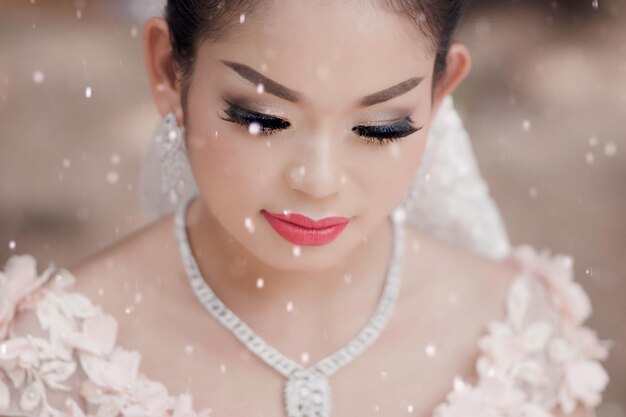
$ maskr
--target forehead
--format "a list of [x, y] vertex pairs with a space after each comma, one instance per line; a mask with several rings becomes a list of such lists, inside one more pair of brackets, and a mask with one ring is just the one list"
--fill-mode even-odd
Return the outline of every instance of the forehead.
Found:
[[406, 19], [394, 13], [386, 11], [372, 1], [316, 1], [279, 0], [262, 3], [254, 12], [239, 19], [224, 40], [218, 43], [206, 43], [200, 47], [199, 53], [215, 67], [214, 71], [221, 73], [226, 77], [237, 77], [235, 73], [220, 63], [221, 59], [244, 63], [285, 86], [301, 92], [310, 101], [325, 105], [324, 99], [335, 100], [342, 98], [353, 100], [366, 94], [383, 89], [412, 77], [421, 76], [430, 78], [434, 59], [428, 52], [428, 40]]

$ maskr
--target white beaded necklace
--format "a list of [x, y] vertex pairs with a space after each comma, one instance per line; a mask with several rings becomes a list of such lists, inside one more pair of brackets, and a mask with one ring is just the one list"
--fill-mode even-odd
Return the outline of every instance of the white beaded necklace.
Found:
[[275, 370], [287, 378], [284, 390], [284, 397], [288, 417], [330, 417], [331, 395], [328, 378], [363, 352], [376, 341], [387, 324], [392, 314], [399, 295], [404, 241], [404, 230], [401, 224], [404, 218], [402, 208], [396, 208], [390, 216], [393, 228], [393, 250], [383, 291], [377, 307], [369, 321], [350, 342], [332, 354], [317, 362], [314, 366], [306, 368], [277, 351], [258, 336], [228, 308], [221, 301], [212, 290], [202, 276], [190, 246], [185, 223], [187, 208], [194, 196], [183, 201], [178, 207], [175, 218], [175, 229], [182, 261], [191, 287], [200, 302], [215, 319], [230, 331], [252, 352]]

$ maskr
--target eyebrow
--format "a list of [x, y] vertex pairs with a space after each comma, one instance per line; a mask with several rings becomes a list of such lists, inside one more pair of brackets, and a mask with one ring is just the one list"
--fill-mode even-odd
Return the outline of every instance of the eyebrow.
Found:
[[[302, 94], [283, 85], [267, 77], [245, 64], [223, 60], [221, 62], [236, 72], [242, 77], [256, 85], [263, 84], [263, 90], [278, 97], [294, 103], [298, 103], [304, 100]], [[385, 89], [363, 97], [357, 101], [357, 106], [362, 108], [367, 107], [384, 102], [401, 95], [411, 90], [417, 86], [423, 81], [424, 77], [412, 77], [412, 78]]]

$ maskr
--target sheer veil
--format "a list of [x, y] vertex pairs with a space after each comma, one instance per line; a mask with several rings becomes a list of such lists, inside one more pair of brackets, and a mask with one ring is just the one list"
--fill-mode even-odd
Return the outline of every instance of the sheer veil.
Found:
[[431, 126], [424, 156], [404, 203], [407, 208], [407, 218], [409, 222], [426, 232], [494, 259], [506, 256], [510, 250], [510, 245], [504, 222], [494, 201], [489, 194], [489, 187], [481, 174], [472, 149], [469, 135], [455, 107], [452, 96], [447, 96], [443, 101]]
[[[451, 96], [447, 96], [442, 103], [431, 126], [424, 156], [406, 196], [400, 204], [406, 213], [406, 220], [425, 232], [496, 260], [508, 254], [510, 247], [504, 223], [495, 203], [489, 194], [489, 189], [479, 170], [470, 142], [470, 138], [455, 107]], [[152, 140], [143, 161], [140, 182], [140, 196], [143, 204], [153, 218], [162, 216], [175, 209], [176, 204], [171, 202], [166, 194], [161, 191], [161, 182], [172, 180], [164, 177], [156, 141]], [[189, 164], [185, 163], [179, 175], [182, 182], [180, 201], [184, 201], [198, 192]]]

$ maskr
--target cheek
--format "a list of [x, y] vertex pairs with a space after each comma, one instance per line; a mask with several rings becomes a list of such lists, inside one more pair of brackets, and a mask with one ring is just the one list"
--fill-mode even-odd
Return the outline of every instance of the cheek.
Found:
[[190, 126], [188, 140], [189, 157], [196, 182], [207, 203], [214, 210], [250, 215], [244, 211], [257, 211], [261, 209], [270, 192], [277, 175], [278, 155], [273, 159], [266, 156], [268, 149], [264, 138], [247, 137], [245, 132], [232, 132], [237, 129], [226, 128], [215, 121], [210, 120]]
[[426, 142], [426, 137], [421, 131], [410, 138], [406, 138], [404, 142], [396, 142], [386, 145], [377, 150], [381, 155], [375, 158], [366, 170], [362, 170], [365, 196], [376, 196], [376, 198], [367, 198], [365, 210], [389, 212], [402, 200], [420, 164], [423, 155]]

